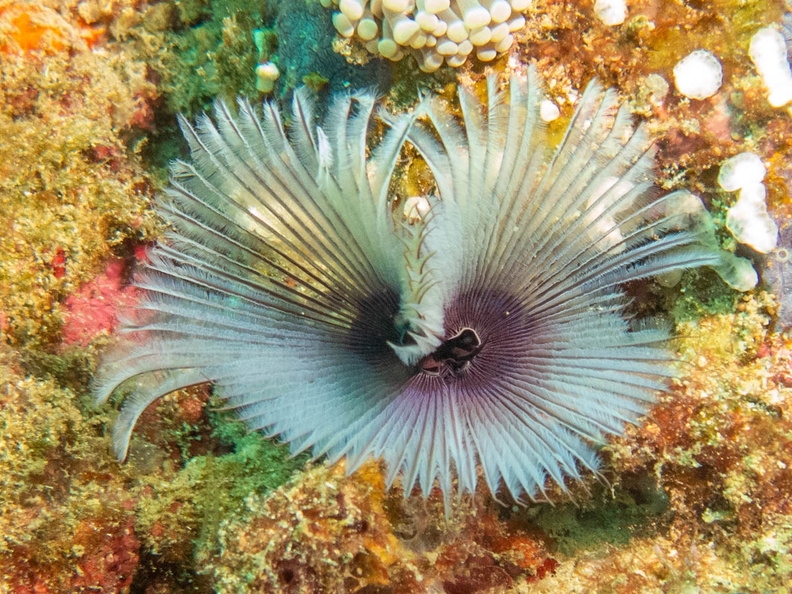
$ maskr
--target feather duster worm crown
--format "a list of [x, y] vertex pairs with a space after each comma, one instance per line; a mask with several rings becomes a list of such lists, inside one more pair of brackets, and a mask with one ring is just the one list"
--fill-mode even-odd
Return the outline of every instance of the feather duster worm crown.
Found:
[[[175, 162], [171, 186], [157, 208], [171, 229], [135, 282], [144, 296], [100, 372], [96, 396], [103, 402], [124, 382], [132, 387], [114, 428], [118, 457], [125, 457], [132, 429], [143, 409], [162, 395], [186, 386], [210, 382], [252, 428], [287, 441], [295, 452], [311, 448], [315, 456], [346, 457], [351, 471], [369, 456], [385, 458], [389, 484], [401, 473], [405, 492], [418, 484], [425, 494], [436, 484], [447, 494], [474, 490], [479, 466], [490, 489], [534, 497], [550, 478], [560, 483], [598, 465], [592, 445], [636, 419], [663, 386], [672, 358], [663, 348], [668, 332], [625, 322], [622, 283], [677, 269], [715, 262], [662, 206], [668, 197], [649, 201], [651, 152], [643, 129], [632, 130], [626, 109], [618, 109], [615, 93], [590, 83], [558, 149], [550, 152], [538, 107], [543, 97], [535, 73], [511, 79], [504, 96], [490, 78], [486, 106], [460, 88], [461, 121], [437, 98], [426, 98], [411, 115], [382, 115], [388, 130], [372, 150], [367, 137], [376, 105], [369, 94], [335, 97], [321, 126], [315, 124], [314, 107], [306, 91], [295, 93], [292, 124], [287, 129], [276, 106], [267, 102], [260, 117], [244, 100], [235, 116], [220, 102], [213, 121], [204, 116], [195, 127], [180, 121], [192, 153], [192, 163]], [[412, 143], [434, 176], [437, 197], [429, 197], [432, 212], [410, 225], [394, 214], [389, 188], [403, 144]]]

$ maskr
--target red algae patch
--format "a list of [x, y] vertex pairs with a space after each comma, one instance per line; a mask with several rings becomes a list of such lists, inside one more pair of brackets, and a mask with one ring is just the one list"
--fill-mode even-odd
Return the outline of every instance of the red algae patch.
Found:
[[64, 323], [62, 334], [64, 344], [86, 346], [99, 334], [113, 332], [118, 322], [117, 314], [118, 310], [132, 305], [136, 299], [135, 287], [125, 286], [125, 263], [120, 260], [109, 262], [103, 273], [79, 288], [64, 300]]

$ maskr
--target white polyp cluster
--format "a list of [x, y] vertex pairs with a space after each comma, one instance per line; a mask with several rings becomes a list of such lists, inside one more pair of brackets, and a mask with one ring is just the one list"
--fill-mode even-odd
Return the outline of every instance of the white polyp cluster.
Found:
[[257, 90], [263, 93], [269, 93], [273, 90], [275, 81], [279, 78], [280, 73], [279, 70], [275, 64], [271, 62], [266, 62], [256, 66], [256, 86]]
[[758, 184], [741, 189], [738, 201], [728, 210], [726, 225], [739, 242], [750, 246], [760, 253], [769, 253], [777, 246], [778, 238], [778, 227], [768, 213], [765, 197], [766, 193], [764, 184]]
[[705, 99], [715, 94], [721, 86], [723, 79], [723, 72], [721, 64], [713, 54], [705, 50], [696, 50], [678, 62], [673, 71], [676, 88], [682, 95], [694, 99]]
[[792, 73], [787, 55], [787, 48], [783, 35], [774, 28], [768, 27], [761, 29], [752, 37], [749, 50], [751, 58], [768, 90], [768, 101], [774, 107], [781, 107], [792, 101]]
[[407, 52], [415, 56], [422, 70], [429, 72], [437, 71], [444, 63], [458, 68], [473, 54], [483, 61], [490, 61], [510, 48], [514, 41], [513, 33], [525, 26], [525, 18], [521, 13], [528, 9], [533, 0], [320, 0], [323, 6], [336, 8], [332, 20], [339, 35], [348, 38], [355, 37], [361, 40], [370, 53], [395, 61], [402, 59]]
[[778, 227], [767, 211], [766, 190], [763, 181], [766, 169], [759, 156], [753, 153], [745, 152], [724, 161], [721, 167], [718, 178], [719, 185], [726, 191], [739, 191], [740, 195], [736, 203], [727, 212], [726, 226], [737, 240], [761, 253], [769, 253], [777, 246], [778, 236]]
[[627, 14], [626, 0], [596, 0], [594, 7], [594, 11], [596, 15], [605, 25], [612, 26], [623, 24]]

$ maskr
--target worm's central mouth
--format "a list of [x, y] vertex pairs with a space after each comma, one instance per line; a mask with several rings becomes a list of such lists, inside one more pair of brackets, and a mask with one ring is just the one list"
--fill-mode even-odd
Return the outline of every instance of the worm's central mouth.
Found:
[[476, 332], [470, 328], [463, 328], [459, 333], [444, 342], [432, 353], [424, 357], [418, 362], [418, 366], [425, 374], [435, 376], [444, 376], [450, 374], [456, 376], [461, 375], [481, 350], [481, 340]]

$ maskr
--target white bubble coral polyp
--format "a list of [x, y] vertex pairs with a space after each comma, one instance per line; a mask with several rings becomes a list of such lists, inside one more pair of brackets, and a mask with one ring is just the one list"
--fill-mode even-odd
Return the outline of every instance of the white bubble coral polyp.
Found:
[[768, 100], [772, 107], [781, 107], [792, 101], [792, 72], [787, 55], [787, 49], [783, 34], [770, 27], [761, 29], [752, 37], [749, 50], [751, 58], [760, 74], [768, 92]]
[[723, 71], [720, 61], [711, 53], [704, 50], [696, 50], [678, 62], [673, 71], [676, 88], [682, 95], [694, 99], [705, 99], [711, 97], [720, 89], [723, 79]]
[[332, 21], [339, 35], [348, 38], [354, 37], [362, 41], [368, 51], [393, 61], [401, 60], [406, 53], [413, 54], [423, 71], [434, 72], [445, 63], [458, 68], [472, 55], [483, 61], [490, 61], [509, 50], [514, 41], [513, 33], [524, 26], [526, 20], [520, 13], [528, 9], [533, 0], [321, 0], [322, 6], [335, 8]]

